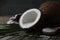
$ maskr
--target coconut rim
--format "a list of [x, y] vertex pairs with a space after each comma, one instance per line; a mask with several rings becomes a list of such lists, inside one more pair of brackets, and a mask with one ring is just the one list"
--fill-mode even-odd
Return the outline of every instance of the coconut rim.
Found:
[[[24, 12], [21, 16], [19, 20], [19, 26], [24, 29], [31, 28], [33, 26], [40, 20], [41, 16], [41, 11], [39, 9], [33, 8], [34, 9], [30, 9]], [[25, 14], [28, 14], [26, 13], [30, 12], [33, 11], [37, 13], [37, 16], [35, 20], [31, 25], [27, 27], [23, 25], [22, 20]]]

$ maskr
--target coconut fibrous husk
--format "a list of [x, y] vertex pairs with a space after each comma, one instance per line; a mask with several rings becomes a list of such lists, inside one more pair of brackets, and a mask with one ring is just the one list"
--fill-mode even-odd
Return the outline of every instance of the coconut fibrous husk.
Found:
[[[41, 16], [42, 20], [44, 18], [43, 22], [44, 20], [46, 24], [47, 25], [51, 25], [49, 26], [54, 25], [59, 25], [60, 23], [60, 4], [58, 2], [54, 1], [48, 1], [44, 3], [39, 6], [40, 11], [41, 10], [43, 18]], [[44, 15], [44, 16], [43, 17], [43, 15]]]

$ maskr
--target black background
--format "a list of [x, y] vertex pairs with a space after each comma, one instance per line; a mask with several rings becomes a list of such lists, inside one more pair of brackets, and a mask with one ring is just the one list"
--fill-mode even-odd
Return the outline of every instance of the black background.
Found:
[[[16, 14], [20, 12], [22, 13], [28, 9], [35, 7], [37, 7], [37, 5], [42, 3], [48, 0], [37, 0], [39, 1], [35, 0], [0, 0], [0, 16], [11, 16]], [[60, 2], [60, 0], [56, 0], [54, 1]]]

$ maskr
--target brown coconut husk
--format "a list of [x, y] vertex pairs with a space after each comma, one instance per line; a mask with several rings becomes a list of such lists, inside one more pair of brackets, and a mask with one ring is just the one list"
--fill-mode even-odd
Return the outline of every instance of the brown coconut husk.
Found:
[[42, 13], [42, 17], [41, 17], [43, 20], [43, 24], [45, 21], [46, 26], [49, 25], [50, 25], [50, 27], [54, 25], [60, 25], [60, 4], [58, 2], [54, 1], [48, 1], [44, 3], [39, 6], [39, 10], [40, 9]]

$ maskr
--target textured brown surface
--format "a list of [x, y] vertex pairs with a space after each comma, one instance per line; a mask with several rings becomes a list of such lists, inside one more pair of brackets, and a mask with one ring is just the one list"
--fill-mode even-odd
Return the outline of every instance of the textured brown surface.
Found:
[[58, 2], [54, 1], [48, 1], [46, 2], [42, 4], [41, 4], [39, 9], [44, 13], [42, 14], [50, 14], [55, 15], [53, 14], [58, 13], [59, 15], [60, 9], [60, 4]]
[[54, 1], [48, 1], [40, 5], [39, 9], [41, 10], [42, 14], [42, 18], [44, 22], [43, 23], [45, 22], [45, 24], [50, 25], [60, 25], [60, 4], [58, 2]]
[[10, 17], [8, 16], [0, 16], [0, 24], [4, 24], [8, 21]]

